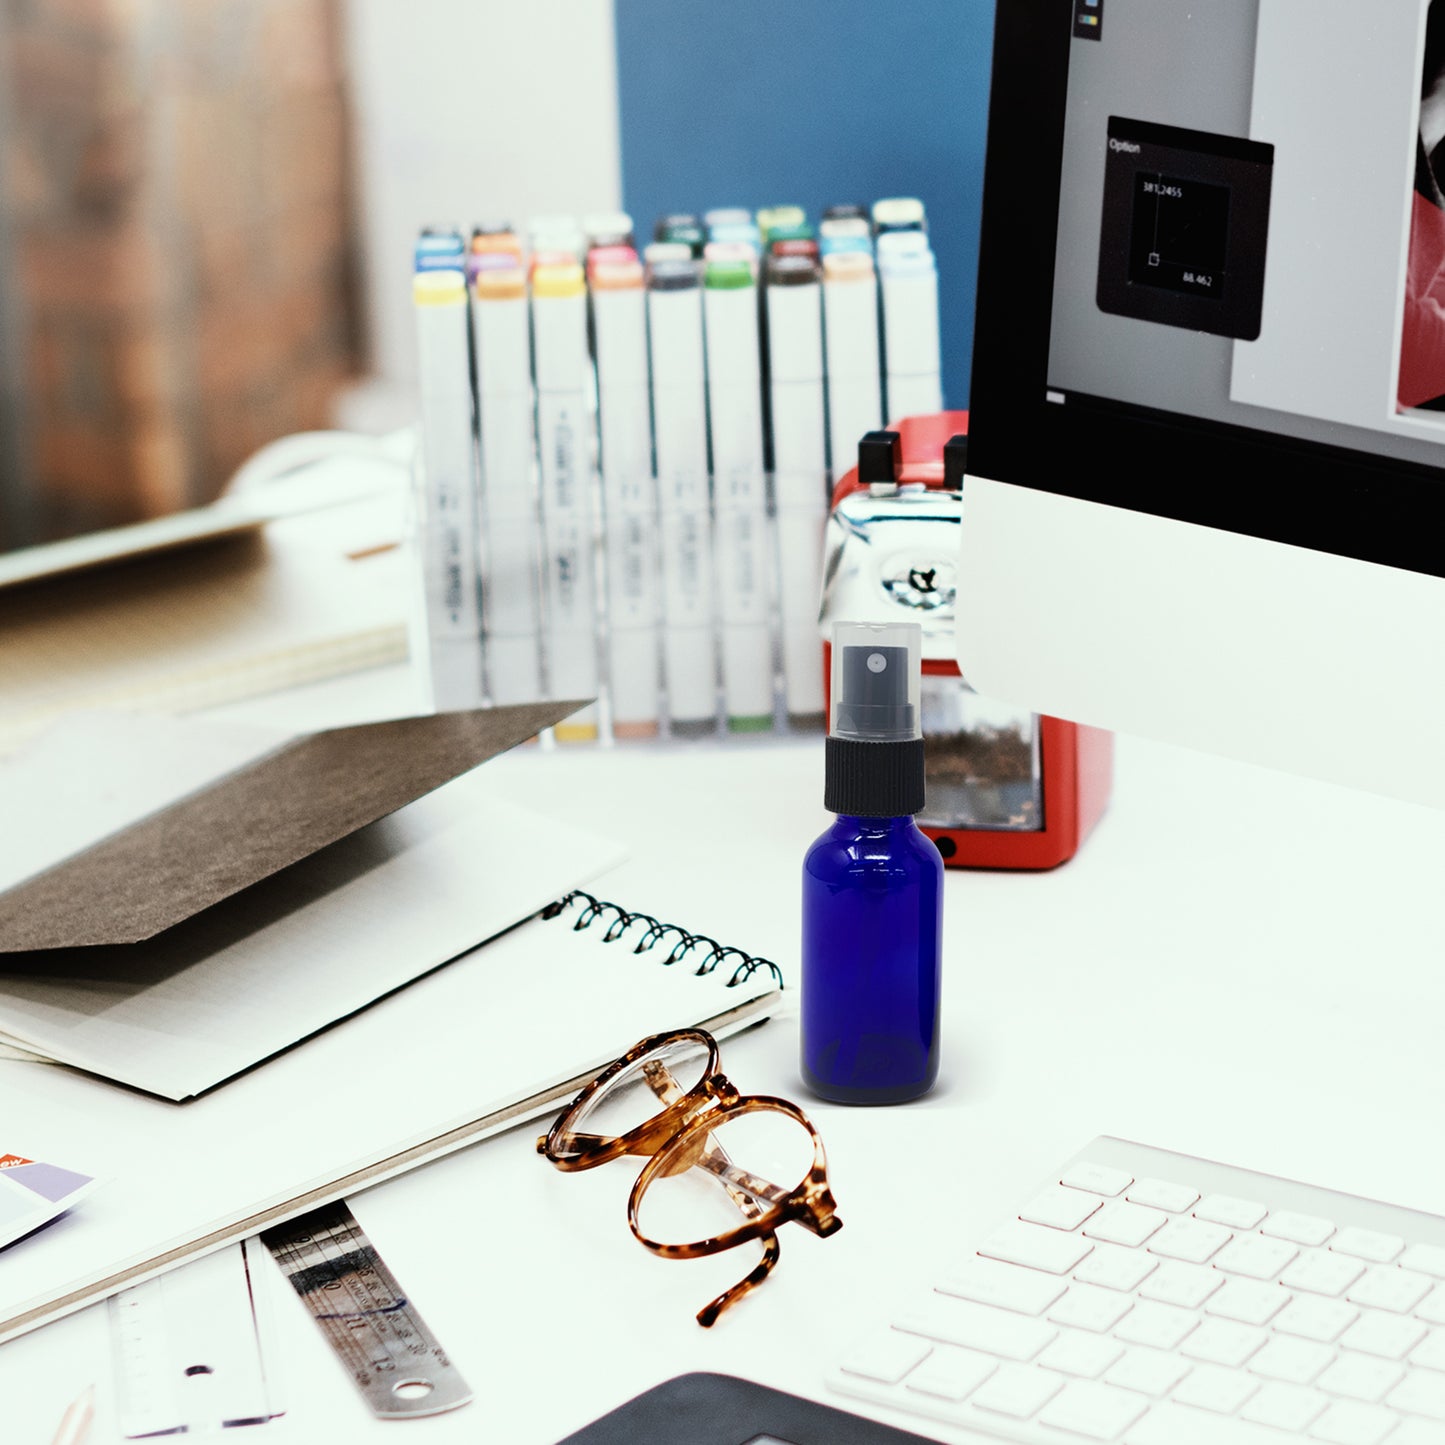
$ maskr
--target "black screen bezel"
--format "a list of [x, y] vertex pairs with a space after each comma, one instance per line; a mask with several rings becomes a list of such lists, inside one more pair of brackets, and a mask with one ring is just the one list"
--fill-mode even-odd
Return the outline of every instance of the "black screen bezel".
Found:
[[1069, 46], [1102, 42], [1073, 39], [1073, 0], [1000, 0], [996, 10], [982, 215], [969, 421], [969, 472], [998, 481], [1435, 576], [1445, 575], [1445, 474], [1432, 467], [1347, 448], [1069, 392], [1065, 405], [1045, 400]]

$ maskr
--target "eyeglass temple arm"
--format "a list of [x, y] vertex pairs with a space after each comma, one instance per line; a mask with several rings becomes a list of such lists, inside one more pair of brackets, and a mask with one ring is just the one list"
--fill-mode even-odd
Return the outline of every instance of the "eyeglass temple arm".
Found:
[[761, 1236], [763, 1255], [758, 1264], [745, 1278], [711, 1301], [696, 1316], [697, 1322], [705, 1328], [710, 1328], [725, 1309], [763, 1283], [780, 1258], [780, 1247], [775, 1232]]

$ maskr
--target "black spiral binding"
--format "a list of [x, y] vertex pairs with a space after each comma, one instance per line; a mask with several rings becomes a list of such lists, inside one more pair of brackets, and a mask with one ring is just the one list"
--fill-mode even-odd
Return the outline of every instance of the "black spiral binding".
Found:
[[676, 934], [676, 938], [666, 958], [662, 960], [665, 966], [677, 965], [696, 951], [706, 949], [693, 973], [698, 976], [711, 974], [731, 957], [739, 960], [725, 986], [733, 987], [762, 970], [770, 972], [780, 988], [785, 986], [781, 968], [771, 960], [748, 954], [736, 947], [722, 945], [707, 935], [692, 932], [679, 925], [665, 923], [646, 913], [628, 910], [615, 903], [599, 899], [584, 890], [574, 890], [542, 910], [543, 919], [556, 919], [573, 905], [582, 905], [572, 927], [575, 932], [589, 929], [606, 915], [612, 915], [602, 935], [602, 941], [609, 944], [620, 940], [635, 923], [646, 925], [631, 951], [639, 954], [651, 950], [670, 934]]

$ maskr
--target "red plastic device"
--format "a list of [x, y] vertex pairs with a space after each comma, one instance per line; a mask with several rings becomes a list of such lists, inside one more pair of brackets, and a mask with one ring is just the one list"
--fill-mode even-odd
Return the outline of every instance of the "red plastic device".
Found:
[[[1044, 827], [1023, 831], [923, 826], [923, 831], [935, 840], [949, 867], [1037, 870], [1053, 868], [1072, 857], [1104, 811], [1111, 791], [1113, 771], [1113, 732], [1039, 714], [1040, 768]], [[910, 417], [890, 425], [900, 438], [893, 478], [898, 484], [921, 483], [932, 489], [945, 489], [945, 448], [952, 438], [967, 436], [968, 412], [964, 409]], [[863, 488], [856, 465], [836, 483], [831, 504]], [[957, 677], [961, 673], [955, 662], [925, 659], [921, 667], [925, 674]], [[831, 669], [831, 647], [824, 643], [825, 697]]]

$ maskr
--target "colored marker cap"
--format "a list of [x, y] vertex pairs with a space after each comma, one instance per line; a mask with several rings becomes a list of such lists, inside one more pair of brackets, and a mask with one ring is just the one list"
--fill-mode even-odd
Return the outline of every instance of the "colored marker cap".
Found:
[[815, 240], [815, 233], [812, 227], [805, 222], [794, 224], [778, 225], [767, 230], [765, 234], [770, 247], [783, 242], [799, 240]]
[[905, 229], [880, 233], [876, 240], [876, 251], [879, 256], [896, 256], [928, 253], [931, 248], [927, 233], [916, 229]]
[[819, 234], [822, 239], [860, 236], [865, 237], [871, 236], [871, 228], [867, 219], [862, 216], [849, 216], [845, 217], [831, 217], [823, 220], [819, 227]]
[[644, 258], [649, 264], [665, 261], [689, 261], [695, 258], [691, 247], [682, 242], [656, 241], [645, 247]]
[[756, 253], [761, 251], [762, 245], [761, 235], [757, 227], [750, 222], [728, 223], [711, 227], [709, 231], [709, 243], [740, 243], [750, 246]]
[[657, 218], [654, 224], [653, 237], [657, 242], [671, 239], [669, 233], [676, 228], [700, 228], [699, 218], [694, 213], [667, 213]]
[[579, 264], [577, 255], [569, 250], [552, 247], [546, 247], [534, 251], [529, 260], [529, 268], [534, 271], [539, 267], [550, 266], [563, 266]]
[[460, 269], [450, 268], [421, 271], [415, 274], [413, 280], [413, 297], [416, 306], [445, 306], [466, 302], [466, 277]]
[[769, 258], [767, 270], [767, 279], [770, 286], [806, 285], [818, 282], [821, 277], [821, 271], [816, 258], [802, 255], [776, 256]]
[[690, 260], [664, 260], [649, 265], [646, 278], [647, 288], [657, 291], [671, 291], [695, 289], [699, 286], [698, 268], [694, 261]]
[[417, 238], [414, 251], [414, 264], [417, 271], [433, 269], [452, 269], [460, 267], [465, 253], [465, 245], [459, 233], [435, 234], [423, 231]]
[[704, 281], [707, 289], [718, 290], [745, 289], [754, 285], [753, 263], [744, 259], [711, 259], [706, 263]]
[[588, 252], [587, 265], [590, 271], [593, 265], [634, 261], [638, 259], [637, 253], [631, 245], [620, 244], [594, 248]]
[[820, 254], [825, 255], [847, 253], [873, 254], [873, 245], [871, 236], [861, 236], [845, 235], [838, 237], [829, 237], [825, 236], [820, 239]]
[[865, 206], [854, 204], [844, 203], [827, 207], [822, 214], [822, 219], [824, 223], [831, 221], [859, 219], [867, 222], [869, 218], [869, 209]]
[[624, 211], [591, 213], [583, 217], [582, 230], [590, 246], [599, 246], [605, 244], [632, 244], [634, 230], [632, 217]]
[[510, 300], [524, 297], [526, 293], [526, 271], [514, 263], [505, 267], [485, 268], [478, 270], [473, 279], [473, 292], [478, 301]]
[[806, 224], [806, 213], [802, 207], [795, 205], [780, 205], [761, 209], [756, 215], [756, 223], [765, 236], [770, 238], [777, 229], [792, 229]]
[[770, 255], [777, 256], [803, 255], [817, 258], [820, 253], [818, 241], [809, 238], [775, 240], [770, 247]]
[[926, 229], [926, 216], [922, 201], [912, 197], [895, 197], [877, 200], [872, 207], [872, 220], [875, 230], [910, 229]]
[[704, 259], [709, 262], [743, 260], [755, 266], [759, 260], [757, 251], [746, 243], [733, 241], [709, 241], [704, 250]]
[[470, 243], [470, 251], [472, 255], [501, 254], [521, 255], [522, 247], [520, 239], [515, 232], [508, 228], [503, 230], [489, 231], [474, 231]]
[[686, 244], [694, 256], [700, 256], [707, 241], [707, 233], [701, 225], [694, 223], [670, 227], [661, 239], [668, 242]]
[[703, 224], [710, 231], [720, 225], [753, 224], [753, 216], [746, 208], [736, 207], [722, 207], [712, 209], [704, 213]]
[[827, 253], [822, 258], [822, 274], [825, 282], [850, 282], [871, 279], [875, 273], [873, 259], [870, 253], [854, 251]]
[[631, 248], [610, 248], [622, 254], [614, 258], [598, 261], [589, 260], [588, 277], [592, 289], [597, 291], [639, 289], [643, 286], [644, 274], [642, 265]]
[[583, 268], [577, 261], [572, 260], [565, 262], [557, 262], [537, 265], [532, 275], [532, 289], [534, 297], [547, 298], [564, 298], [584, 294], [586, 285]]

